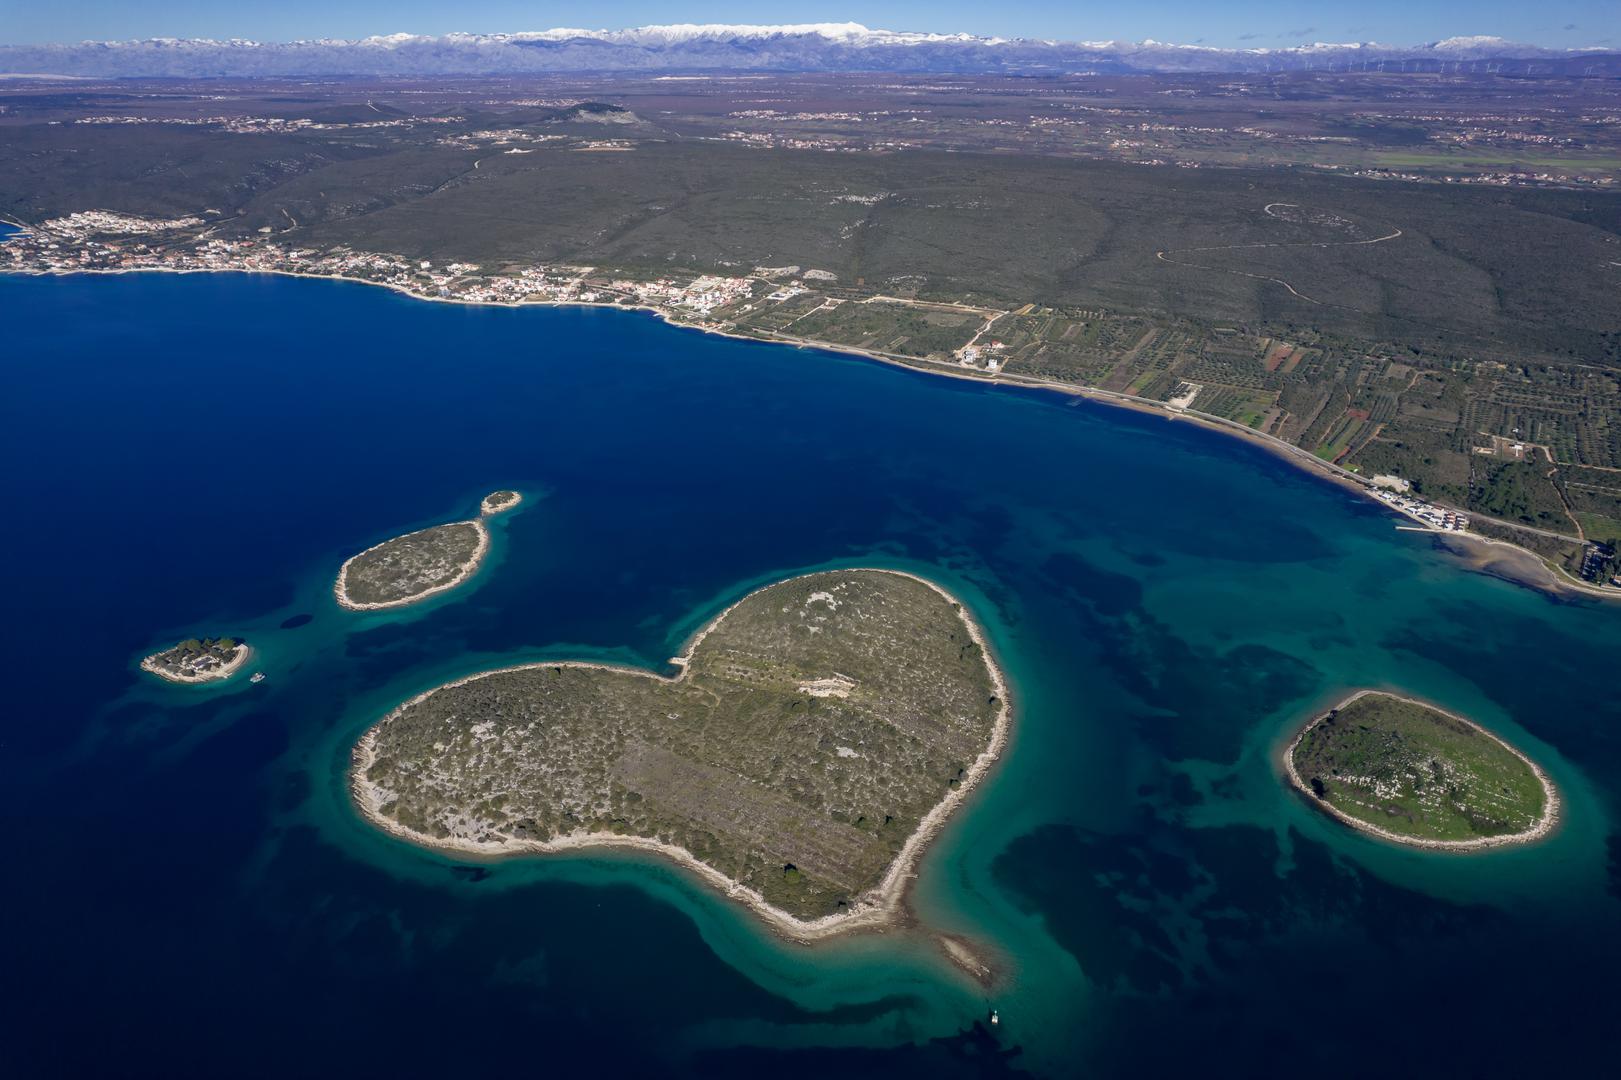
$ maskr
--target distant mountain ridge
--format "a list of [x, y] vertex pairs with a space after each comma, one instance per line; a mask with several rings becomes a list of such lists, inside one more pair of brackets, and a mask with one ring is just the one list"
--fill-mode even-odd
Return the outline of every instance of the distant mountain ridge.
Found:
[[1512, 75], [1621, 75], [1621, 55], [1597, 49], [1555, 49], [1519, 44], [1494, 37], [1458, 37], [1408, 48], [1371, 43], [1318, 43], [1280, 48], [1227, 49], [1156, 42], [1072, 42], [881, 30], [850, 23], [770, 26], [684, 24], [616, 30], [557, 29], [509, 34], [386, 35], [351, 40], [327, 39], [274, 43], [243, 40], [173, 39], [0, 46], [0, 73], [161, 77], [348, 75], [480, 75], [586, 71], [857, 71], [1040, 74], [1076, 72], [1244, 73], [1367, 70], [1470, 72]]

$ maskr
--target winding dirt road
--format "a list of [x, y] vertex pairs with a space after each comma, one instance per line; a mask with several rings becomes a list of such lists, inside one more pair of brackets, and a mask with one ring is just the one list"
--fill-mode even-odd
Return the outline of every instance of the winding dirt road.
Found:
[[[1327, 302], [1302, 293], [1287, 281], [1279, 278], [1234, 269], [1208, 266], [1177, 260], [1169, 256], [1183, 253], [1268, 248], [1321, 248], [1370, 245], [1396, 239], [1403, 235], [1403, 230], [1395, 228], [1393, 232], [1373, 239], [1350, 241], [1277, 243], [1255, 243], [1167, 249], [1156, 252], [1156, 258], [1167, 263], [1184, 267], [1233, 274], [1280, 285], [1295, 297], [1320, 306]], [[1280, 216], [1272, 212], [1274, 207], [1297, 207], [1299, 204], [1271, 203], [1263, 207], [1263, 212], [1276, 219]]]

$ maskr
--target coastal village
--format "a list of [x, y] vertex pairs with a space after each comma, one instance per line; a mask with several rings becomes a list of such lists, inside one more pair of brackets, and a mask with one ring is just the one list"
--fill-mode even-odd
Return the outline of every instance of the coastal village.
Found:
[[1467, 532], [1469, 525], [1468, 516], [1422, 500], [1398, 490], [1382, 487], [1374, 493], [1377, 499], [1429, 528], [1451, 532]]
[[[254, 271], [352, 279], [390, 286], [427, 299], [448, 299], [470, 303], [605, 303], [679, 309], [683, 314], [700, 317], [753, 294], [757, 278], [702, 275], [683, 281], [670, 277], [640, 280], [609, 276], [592, 267], [539, 265], [494, 275], [471, 263], [408, 259], [401, 256], [342, 248], [326, 252], [285, 246], [269, 240], [209, 238], [207, 229], [190, 244], [158, 243], [158, 238], [206, 224], [203, 218], [156, 219], [92, 210], [46, 221], [0, 245], [0, 271], [27, 272], [168, 270], [173, 271]], [[799, 273], [798, 267], [774, 270], [761, 268], [767, 274]]]

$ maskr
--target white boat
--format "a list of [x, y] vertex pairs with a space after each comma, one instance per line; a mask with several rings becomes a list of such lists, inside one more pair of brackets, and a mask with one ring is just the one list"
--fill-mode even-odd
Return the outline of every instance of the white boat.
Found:
[[250, 683], [256, 684], [265, 680], [266, 676], [262, 671], [256, 671], [250, 678]]
[[993, 1026], [999, 1025], [1000, 1022], [999, 1013], [996, 1009], [991, 1009], [989, 1016], [989, 1023]]

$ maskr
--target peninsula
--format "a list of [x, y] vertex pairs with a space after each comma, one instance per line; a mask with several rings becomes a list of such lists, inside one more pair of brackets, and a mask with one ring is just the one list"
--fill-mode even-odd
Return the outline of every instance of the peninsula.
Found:
[[227, 679], [243, 667], [251, 655], [251, 649], [243, 642], [234, 638], [225, 637], [213, 639], [188, 639], [144, 658], [140, 668], [167, 681], [186, 684], [195, 684]]
[[483, 497], [480, 518], [434, 526], [387, 540], [347, 559], [340, 568], [333, 590], [340, 606], [352, 610], [375, 610], [409, 605], [460, 585], [472, 575], [488, 552], [489, 532], [481, 518], [514, 508], [522, 499], [517, 491], [501, 490]]
[[1285, 768], [1291, 783], [1323, 811], [1353, 827], [1388, 840], [1430, 848], [1460, 850], [1534, 841], [1548, 835], [1558, 817], [1559, 795], [1543, 770], [1525, 755], [1476, 723], [1418, 701], [1379, 691], [1362, 690], [1306, 725], [1285, 752]]
[[933, 582], [897, 571], [856, 569], [811, 574], [764, 587], [732, 605], [694, 637], [670, 676], [594, 663], [542, 662], [482, 673], [438, 687], [400, 705], [367, 732], [354, 749], [351, 783], [358, 809], [374, 825], [417, 844], [487, 857], [623, 846], [662, 854], [744, 903], [790, 939], [809, 941], [854, 928], [893, 924], [920, 852], [996, 759], [1007, 741], [1010, 715], [1005, 684], [980, 628], [959, 602]]

